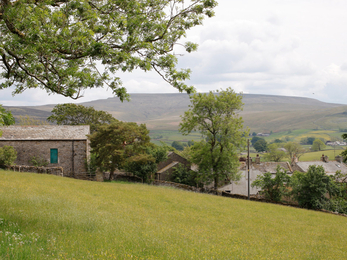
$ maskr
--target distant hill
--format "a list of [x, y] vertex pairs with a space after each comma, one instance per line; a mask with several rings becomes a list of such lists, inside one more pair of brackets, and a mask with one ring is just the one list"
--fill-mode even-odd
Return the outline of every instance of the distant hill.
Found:
[[[326, 103], [310, 98], [279, 96], [251, 94], [243, 94], [244, 110], [240, 112], [247, 126], [253, 131], [258, 132], [274, 132], [306, 128], [311, 129], [330, 129], [347, 128], [347, 105]], [[140, 123], [146, 123], [148, 128], [154, 130], [177, 130], [180, 121], [180, 117], [188, 108], [190, 102], [188, 94], [131, 94], [131, 101], [121, 103], [117, 97], [81, 103], [86, 106], [93, 106], [95, 109], [107, 111], [116, 118], [123, 121], [132, 121]], [[17, 119], [21, 115], [28, 115], [43, 120], [47, 118], [55, 105], [51, 105], [22, 107], [8, 107]]]

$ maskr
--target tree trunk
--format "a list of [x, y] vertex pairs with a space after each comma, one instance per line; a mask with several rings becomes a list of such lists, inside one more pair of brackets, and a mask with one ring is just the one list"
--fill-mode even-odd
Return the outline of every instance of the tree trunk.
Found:
[[216, 175], [214, 178], [214, 188], [217, 192], [218, 184], [218, 178]]
[[113, 178], [114, 174], [114, 170], [111, 170], [110, 173], [109, 177], [109, 181], [111, 181]]

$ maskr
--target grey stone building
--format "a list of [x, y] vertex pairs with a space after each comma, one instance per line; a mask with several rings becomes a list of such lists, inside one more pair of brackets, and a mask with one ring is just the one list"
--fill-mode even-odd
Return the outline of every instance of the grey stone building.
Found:
[[18, 165], [29, 165], [29, 161], [33, 156], [44, 159], [49, 163], [47, 167], [62, 167], [64, 171], [64, 176], [77, 177], [86, 173], [85, 162], [89, 157], [89, 144], [87, 136], [90, 132], [89, 126], [59, 126], [46, 125], [42, 126], [13, 126], [1, 127], [2, 135], [0, 138], [0, 147], [7, 145], [12, 146], [17, 152], [17, 159], [15, 163]]
[[158, 164], [158, 170], [156, 174], [156, 180], [162, 180], [169, 181], [171, 178], [172, 172], [175, 170], [173, 169], [180, 164], [184, 165], [189, 171], [191, 168], [191, 164], [186, 159], [179, 155], [174, 152], [169, 152], [168, 155], [168, 159]]

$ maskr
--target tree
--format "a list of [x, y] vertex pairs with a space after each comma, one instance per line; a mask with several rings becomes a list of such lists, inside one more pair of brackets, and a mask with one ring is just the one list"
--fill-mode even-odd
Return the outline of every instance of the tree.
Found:
[[43, 88], [49, 93], [55, 93], [75, 99], [81, 97], [86, 89], [101, 87], [105, 84], [122, 100], [128, 97], [119, 77], [113, 75], [117, 72], [130, 72], [136, 69], [147, 71], [154, 70], [169, 83], [180, 91], [192, 92], [195, 88], [186, 86], [183, 81], [189, 78], [190, 70], [184, 69], [180, 71], [176, 70], [177, 59], [173, 51], [175, 45], [179, 44], [184, 46], [187, 52], [196, 51], [197, 45], [191, 42], [183, 43], [178, 42], [186, 35], [186, 31], [197, 25], [201, 25], [204, 17], [210, 17], [214, 15], [213, 9], [217, 4], [215, 0], [193, 0], [187, 5], [184, 0], [157, 0], [137, 1], [99, 0], [79, 1], [70, 0], [32, 1], [28, 0], [16, 1], [0, 0], [0, 63], [2, 67], [1, 77], [4, 81], [0, 85], [0, 89], [15, 86], [14, 94], [22, 93], [25, 89], [36, 88]]
[[[341, 155], [343, 158], [344, 163], [346, 163], [347, 161], [347, 149], [345, 149], [341, 154]], [[347, 134], [343, 134], [342, 137], [345, 141], [347, 138]]]
[[326, 174], [323, 167], [321, 166], [310, 165], [307, 173], [295, 172], [292, 177], [290, 185], [292, 188], [292, 194], [298, 202], [300, 206], [310, 209], [319, 209], [323, 208], [327, 200], [326, 194], [329, 194], [331, 196], [339, 192], [338, 188], [331, 177]]
[[92, 107], [86, 107], [82, 105], [72, 104], [59, 104], [54, 107], [52, 111], [52, 115], [47, 118], [48, 121], [60, 125], [90, 125], [91, 134], [93, 133], [103, 124], [109, 124], [119, 121], [110, 114], [108, 112], [96, 110]]
[[265, 198], [271, 201], [278, 202], [282, 201], [282, 196], [286, 195], [288, 190], [287, 186], [286, 185], [290, 180], [290, 176], [288, 175], [287, 174], [285, 169], [278, 166], [276, 170], [276, 173], [275, 178], [272, 178], [272, 174], [268, 172], [267, 173], [263, 173], [263, 175], [258, 175], [255, 181], [252, 182], [252, 187], [257, 187], [262, 189], [265, 195]]
[[264, 139], [262, 138], [257, 136], [253, 136], [251, 140], [252, 147], [258, 140]]
[[182, 121], [180, 124], [180, 132], [186, 135], [194, 131], [199, 131], [204, 138], [199, 142], [195, 142], [191, 149], [191, 161], [199, 166], [200, 177], [206, 181], [210, 182], [214, 181], [214, 188], [217, 189], [219, 181], [227, 179], [237, 179], [237, 176], [239, 163], [236, 149], [245, 144], [245, 133], [243, 130], [243, 120], [237, 113], [242, 107], [242, 96], [235, 93], [232, 89], [228, 88], [226, 91], [221, 90], [214, 94], [211, 90], [208, 94], [195, 94], [190, 97], [191, 104], [189, 106], [189, 110], [182, 116]]
[[95, 164], [102, 170], [110, 171], [110, 179], [112, 179], [116, 169], [123, 169], [127, 162], [141, 161], [142, 164], [145, 160], [154, 161], [155, 159], [146, 153], [147, 146], [150, 146], [150, 139], [148, 135], [149, 132], [144, 124], [138, 125], [132, 122], [123, 122], [119, 121], [108, 125], [101, 125], [98, 130], [89, 136], [90, 142], [90, 147], [92, 148], [92, 152], [96, 155]]
[[313, 137], [304, 137], [306, 138], [302, 138], [300, 141], [301, 144], [306, 145], [312, 145], [314, 140], [316, 139]]
[[171, 145], [172, 147], [179, 151], [183, 151], [186, 145], [181, 142], [177, 141], [173, 141]]
[[278, 162], [282, 160], [285, 156], [287, 154], [283, 151], [279, 149], [279, 145], [275, 143], [268, 145], [268, 153], [265, 154], [265, 156], [266, 160], [271, 161]]
[[280, 139], [276, 139], [272, 142], [275, 143], [283, 143], [286, 142]]
[[157, 165], [161, 162], [167, 159], [167, 153], [168, 151], [166, 146], [158, 146], [151, 143], [150, 146], [146, 146], [145, 153], [141, 153], [131, 157], [127, 159], [124, 168], [128, 172], [130, 172], [139, 177], [145, 182], [147, 182], [153, 173], [157, 173]]
[[198, 186], [199, 184], [197, 180], [198, 178], [198, 173], [194, 171], [187, 169], [184, 165], [180, 164], [178, 164], [174, 169], [171, 176], [171, 181], [177, 183], [179, 183], [191, 186]]
[[255, 142], [253, 146], [256, 151], [259, 152], [263, 152], [267, 150], [267, 143], [264, 139], [260, 139], [256, 142]]
[[[4, 126], [11, 125], [15, 124], [15, 120], [11, 112], [12, 111], [8, 111], [0, 105], [0, 126]], [[0, 129], [0, 136], [2, 136], [2, 132]]]
[[310, 148], [314, 151], [320, 151], [324, 149], [326, 145], [325, 145], [323, 141], [319, 139], [315, 139], [312, 145], [312, 148]]
[[8, 146], [6, 145], [0, 148], [0, 166], [5, 167], [3, 166], [8, 166], [13, 164], [17, 158], [17, 152], [12, 146]]
[[287, 152], [286, 152], [288, 156], [291, 160], [292, 161], [295, 155], [298, 159], [305, 153], [305, 149], [299, 144], [294, 142], [289, 142], [285, 144], [284, 147], [285, 148]]

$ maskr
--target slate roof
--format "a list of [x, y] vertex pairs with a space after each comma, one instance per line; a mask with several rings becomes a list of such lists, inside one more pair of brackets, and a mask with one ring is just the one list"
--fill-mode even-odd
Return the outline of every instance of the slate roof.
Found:
[[327, 174], [332, 175], [333, 175], [339, 170], [342, 172], [340, 173], [346, 174], [347, 172], [347, 167], [344, 163], [340, 163], [336, 161], [322, 162], [324, 161], [310, 161], [308, 162], [299, 162], [295, 163], [304, 171], [302, 172], [307, 172], [310, 165], [323, 166], [324, 169]]
[[89, 125], [72, 126], [66, 125], [61, 126], [53, 125], [46, 125], [42, 126], [12, 126], [0, 127], [2, 134], [0, 140], [87, 140], [87, 134], [90, 134], [90, 129]]
[[[292, 170], [290, 166], [287, 162], [262, 162], [259, 164], [257, 164], [253, 162], [251, 166], [251, 170], [257, 170], [261, 172], [262, 173], [270, 172], [271, 173], [276, 173], [276, 170], [278, 165], [286, 170], [290, 172], [292, 172]], [[247, 167], [245, 162], [241, 162], [240, 169], [241, 170], [247, 170]]]
[[176, 161], [175, 161], [171, 163], [165, 167], [159, 170], [158, 173], [163, 173], [169, 169], [173, 167], [174, 167], [180, 163]]

